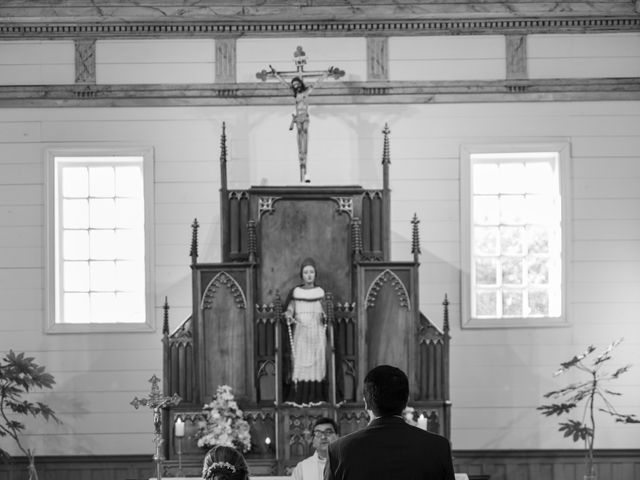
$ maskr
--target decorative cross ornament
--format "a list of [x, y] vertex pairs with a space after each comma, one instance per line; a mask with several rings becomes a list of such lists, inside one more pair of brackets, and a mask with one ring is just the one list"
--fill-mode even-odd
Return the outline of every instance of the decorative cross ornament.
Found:
[[170, 397], [162, 395], [159, 386], [160, 379], [154, 374], [149, 381], [151, 384], [151, 388], [149, 396], [144, 398], [135, 397], [130, 403], [134, 408], [138, 409], [140, 405], [147, 406], [153, 410], [154, 436], [154, 443], [156, 447], [156, 451], [154, 456], [154, 460], [156, 464], [156, 479], [159, 480], [162, 478], [162, 461], [164, 460], [161, 447], [163, 442], [162, 435], [162, 409], [172, 406], [178, 405], [182, 399], [177, 393]]
[[[296, 127], [297, 133], [298, 156], [300, 167], [300, 181], [308, 184], [309, 180], [307, 173], [307, 160], [308, 132], [310, 120], [308, 106], [308, 98], [315, 86], [328, 77], [337, 79], [345, 75], [345, 71], [332, 66], [325, 70], [309, 71], [304, 70], [307, 60], [306, 54], [301, 46], [298, 46], [294, 53], [294, 64], [296, 69], [292, 71], [278, 71], [269, 64], [269, 70], [265, 69], [255, 74], [257, 78], [263, 81], [274, 77], [292, 91], [295, 102], [295, 110], [289, 127], [289, 131]], [[307, 84], [308, 80], [314, 80], [313, 83]]]

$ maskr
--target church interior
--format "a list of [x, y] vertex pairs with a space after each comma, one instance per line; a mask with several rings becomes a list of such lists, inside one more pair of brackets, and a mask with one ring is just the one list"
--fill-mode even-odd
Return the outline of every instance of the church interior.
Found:
[[[574, 1], [492, 0], [351, 1], [95, 0], [2, 1], [0, 7], [0, 455], [0, 478], [62, 480], [145, 480], [151, 478], [200, 478], [206, 448], [226, 434], [242, 447], [252, 478], [287, 478], [295, 464], [312, 453], [310, 427], [318, 417], [334, 418], [343, 436], [368, 424], [361, 393], [364, 375], [373, 365], [392, 364], [407, 372], [411, 387], [406, 421], [450, 439], [455, 471], [472, 480], [583, 480], [591, 451], [597, 480], [640, 480], [640, 1], [625, 0]], [[25, 413], [5, 402], [14, 362], [30, 363], [46, 368], [53, 381], [29, 385], [22, 398], [37, 410]], [[591, 414], [588, 395], [571, 397], [554, 415], [543, 407], [562, 399], [547, 393], [589, 387], [599, 381]], [[298, 301], [319, 319], [316, 333], [304, 340], [291, 306]], [[239, 418], [226, 433], [213, 433], [221, 401]], [[313, 373], [299, 373], [303, 356], [313, 363]], [[310, 298], [296, 297], [296, 287], [306, 282]], [[304, 265], [313, 266], [313, 280], [304, 279]]]

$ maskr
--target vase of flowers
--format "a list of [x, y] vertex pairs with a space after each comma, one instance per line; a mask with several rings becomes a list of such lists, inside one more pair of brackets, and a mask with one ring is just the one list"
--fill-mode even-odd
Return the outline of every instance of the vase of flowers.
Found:
[[203, 417], [197, 436], [197, 443], [198, 447], [207, 449], [217, 445], [221, 445], [233, 447], [243, 453], [250, 451], [251, 445], [250, 426], [243, 416], [243, 412], [238, 406], [230, 386], [226, 385], [221, 385], [210, 403], [203, 406]]

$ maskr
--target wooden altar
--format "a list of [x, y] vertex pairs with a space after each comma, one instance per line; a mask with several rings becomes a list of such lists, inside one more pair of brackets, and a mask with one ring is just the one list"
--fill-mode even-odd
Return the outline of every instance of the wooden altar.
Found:
[[[174, 332], [170, 332], [166, 306], [163, 333], [163, 387], [165, 395], [179, 394], [183, 400], [179, 405], [164, 411], [164, 472], [173, 477], [178, 473], [178, 451], [182, 473], [198, 476], [205, 452], [196, 446], [198, 424], [202, 419], [202, 405], [211, 401], [218, 385], [230, 385], [251, 427], [252, 449], [246, 456], [253, 475], [284, 475], [300, 460], [311, 454], [310, 424], [320, 416], [332, 417], [339, 423], [341, 436], [366, 426], [368, 419], [362, 400], [362, 380], [369, 369], [378, 364], [392, 364], [406, 371], [410, 380], [410, 406], [427, 418], [427, 429], [450, 437], [448, 304], [445, 297], [442, 331], [419, 312], [419, 262], [420, 244], [417, 218], [411, 223], [413, 261], [397, 262], [390, 261], [389, 130], [385, 127], [382, 161], [383, 184], [380, 190], [366, 190], [359, 186], [254, 186], [242, 191], [227, 189], [226, 138], [223, 125], [221, 144], [221, 194], [222, 263], [198, 263], [198, 220], [192, 226], [191, 256], [193, 312]], [[299, 264], [305, 256], [316, 259], [318, 282], [326, 291], [327, 349], [327, 396], [324, 402], [307, 407], [286, 402], [287, 374], [291, 358], [283, 312], [286, 293], [299, 282]], [[185, 422], [185, 436], [178, 445], [172, 428], [178, 417]]]

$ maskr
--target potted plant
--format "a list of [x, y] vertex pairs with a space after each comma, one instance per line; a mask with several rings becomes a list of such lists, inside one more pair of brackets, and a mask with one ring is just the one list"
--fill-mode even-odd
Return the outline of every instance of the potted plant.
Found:
[[610, 396], [620, 396], [621, 394], [608, 389], [607, 384], [629, 370], [631, 365], [621, 367], [612, 372], [602, 369], [612, 357], [612, 351], [624, 340], [620, 338], [612, 343], [594, 359], [589, 357], [596, 349], [592, 344], [584, 352], [561, 364], [561, 368], [555, 372], [553, 376], [558, 376], [572, 369], [577, 369], [587, 377], [560, 389], [548, 392], [543, 397], [553, 399], [559, 402], [541, 406], [537, 408], [546, 416], [561, 415], [570, 413], [581, 404], [583, 407], [581, 419], [568, 419], [560, 424], [559, 432], [564, 432], [564, 437], [571, 437], [574, 442], [584, 441], [586, 451], [584, 480], [596, 480], [596, 474], [594, 464], [594, 444], [596, 428], [596, 410], [610, 414], [618, 423], [640, 423], [634, 414], [630, 415], [618, 413], [610, 401]]
[[[20, 434], [26, 426], [15, 418], [20, 415], [40, 417], [60, 423], [53, 410], [46, 404], [39, 402], [31, 402], [23, 398], [32, 388], [51, 388], [55, 382], [53, 376], [45, 371], [45, 367], [36, 364], [33, 357], [25, 357], [24, 353], [15, 354], [12, 349], [0, 360], [0, 437], [10, 436], [28, 459], [28, 480], [37, 480], [38, 476], [35, 466], [35, 455], [31, 449], [24, 446], [20, 440]], [[0, 457], [11, 458], [8, 452], [0, 448]]]

